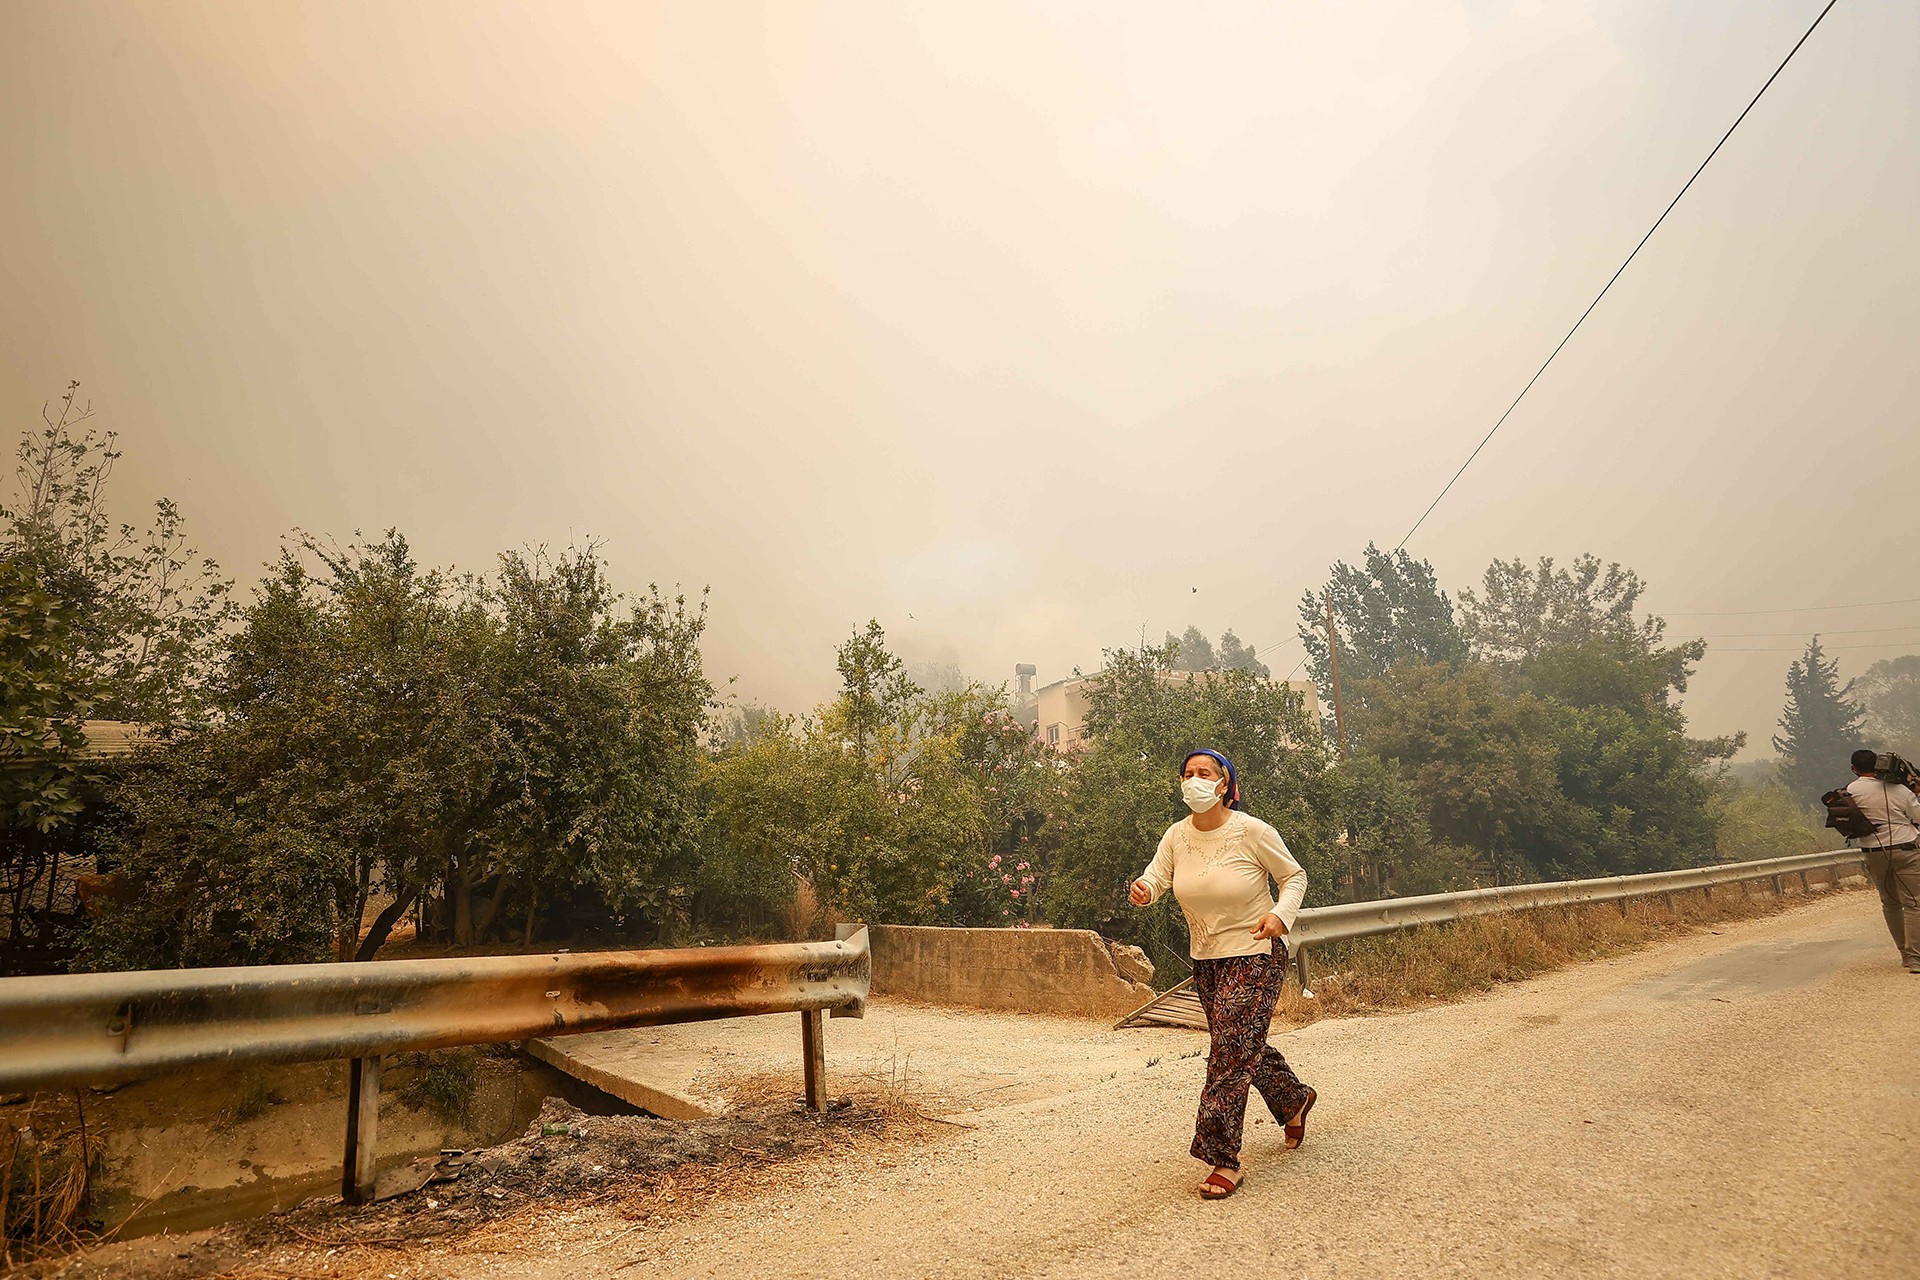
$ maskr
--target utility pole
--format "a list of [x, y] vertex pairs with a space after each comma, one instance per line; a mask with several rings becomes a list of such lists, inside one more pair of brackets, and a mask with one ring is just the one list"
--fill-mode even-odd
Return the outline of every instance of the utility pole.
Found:
[[1333, 690], [1337, 740], [1340, 759], [1345, 762], [1348, 754], [1344, 726], [1344, 720], [1338, 657], [1338, 641], [1330, 586], [1325, 593], [1325, 600], [1331, 681]]

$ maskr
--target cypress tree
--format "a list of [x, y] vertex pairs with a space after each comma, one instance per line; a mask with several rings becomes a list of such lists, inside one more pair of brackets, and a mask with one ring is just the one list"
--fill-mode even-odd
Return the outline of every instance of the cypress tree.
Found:
[[1848, 778], [1848, 756], [1860, 745], [1864, 710], [1850, 698], [1855, 682], [1839, 683], [1837, 661], [1824, 656], [1817, 635], [1812, 638], [1805, 656], [1791, 663], [1787, 679], [1787, 701], [1779, 724], [1785, 735], [1772, 736], [1772, 744], [1781, 757], [1779, 768], [1781, 781], [1800, 802], [1810, 804], [1837, 781]]

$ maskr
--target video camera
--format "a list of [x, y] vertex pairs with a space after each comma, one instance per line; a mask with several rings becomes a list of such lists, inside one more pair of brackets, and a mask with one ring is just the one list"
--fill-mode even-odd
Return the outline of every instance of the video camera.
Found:
[[1920, 794], [1920, 773], [1915, 766], [1900, 756], [1891, 752], [1875, 754], [1874, 775], [1883, 782], [1904, 785]]

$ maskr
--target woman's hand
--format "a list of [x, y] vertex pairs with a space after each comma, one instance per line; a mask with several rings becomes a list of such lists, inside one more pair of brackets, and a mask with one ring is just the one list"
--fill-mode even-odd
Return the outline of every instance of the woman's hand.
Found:
[[1150, 904], [1152, 900], [1151, 890], [1144, 880], [1136, 880], [1131, 885], [1129, 891], [1129, 899], [1132, 904], [1138, 906], [1145, 906]]
[[1263, 940], [1280, 939], [1287, 931], [1287, 927], [1275, 914], [1267, 913], [1250, 931], [1255, 938]]

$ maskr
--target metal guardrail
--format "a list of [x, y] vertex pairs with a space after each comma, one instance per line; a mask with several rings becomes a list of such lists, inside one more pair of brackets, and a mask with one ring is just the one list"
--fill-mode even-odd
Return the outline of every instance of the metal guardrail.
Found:
[[1500, 887], [1441, 894], [1350, 903], [1302, 910], [1287, 938], [1303, 991], [1309, 988], [1310, 967], [1307, 955], [1311, 947], [1501, 912], [1627, 901], [1768, 879], [1779, 892], [1787, 875], [1800, 875], [1804, 888], [1806, 872], [1832, 869], [1837, 879], [1840, 868], [1863, 861], [1859, 849], [1843, 849], [1813, 854], [1634, 875]]
[[809, 1106], [824, 1107], [823, 1014], [862, 1017], [871, 985], [871, 951], [865, 926], [843, 926], [838, 941], [754, 946], [85, 974], [0, 979], [0, 1090], [104, 1085], [205, 1066], [351, 1059], [347, 1154], [342, 1194], [352, 1202], [371, 1198], [380, 1055], [624, 1028], [774, 1013], [801, 1012], [803, 1063]]
[[[1501, 912], [1618, 902], [1623, 907], [1632, 900], [1691, 891], [1709, 892], [1717, 886], [1767, 880], [1781, 893], [1786, 876], [1799, 875], [1804, 890], [1808, 872], [1829, 870], [1836, 881], [1844, 869], [1862, 863], [1861, 850], [1849, 848], [1827, 852], [1645, 874], [1489, 888], [1445, 894], [1355, 902], [1302, 910], [1286, 937], [1300, 987], [1310, 994], [1310, 948]], [[1114, 1025], [1119, 1028], [1158, 1018], [1174, 1020], [1179, 1025], [1204, 1028], [1204, 1016], [1190, 998], [1178, 997], [1192, 982], [1188, 979], [1134, 1010]], [[1177, 997], [1182, 1008], [1170, 1011], [1171, 997]]]

